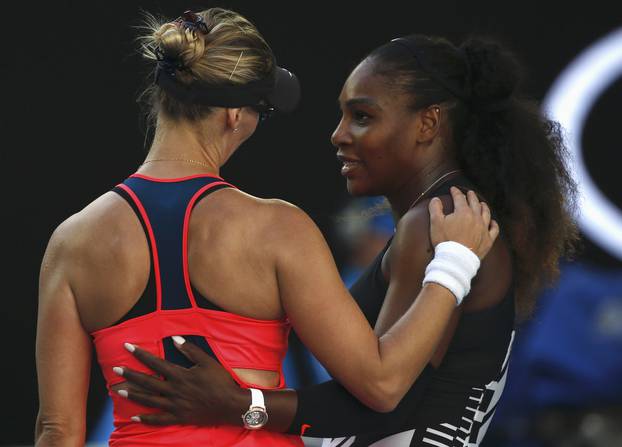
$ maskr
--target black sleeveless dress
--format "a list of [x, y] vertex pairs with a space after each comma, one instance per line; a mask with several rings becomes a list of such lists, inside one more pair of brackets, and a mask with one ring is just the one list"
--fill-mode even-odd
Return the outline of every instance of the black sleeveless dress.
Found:
[[[444, 447], [465, 446], [475, 447], [479, 445], [489, 425], [504, 387], [507, 373], [509, 355], [514, 337], [514, 293], [511, 287], [505, 297], [494, 306], [477, 312], [463, 313], [442, 363], [438, 368], [428, 365], [394, 411], [387, 413], [377, 413], [364, 406], [335, 381], [330, 381], [298, 390], [298, 411], [290, 430], [291, 434], [304, 432], [304, 445], [344, 447], [372, 446], [381, 447], [430, 446]], [[388, 286], [381, 269], [382, 259], [391, 244], [390, 240], [350, 290], [373, 328], [381, 309]], [[457, 186], [464, 190], [476, 189], [465, 177], [457, 176], [447, 180], [429, 193], [427, 197], [447, 195], [451, 186]]]

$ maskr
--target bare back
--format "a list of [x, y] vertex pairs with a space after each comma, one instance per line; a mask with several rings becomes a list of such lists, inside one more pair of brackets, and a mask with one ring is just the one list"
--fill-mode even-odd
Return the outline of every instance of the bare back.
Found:
[[[259, 199], [232, 188], [228, 188], [214, 192], [198, 202], [191, 215], [188, 234], [188, 267], [192, 285], [215, 305], [229, 312], [261, 320], [275, 320], [283, 318], [284, 314], [279, 297], [275, 266], [275, 244], [270, 243], [272, 219], [279, 208], [286, 206], [284, 202]], [[151, 264], [147, 238], [136, 215], [127, 202], [114, 192], [109, 192], [100, 197], [71, 219], [77, 220], [74, 242], [75, 248], [69, 273], [81, 321], [86, 331], [91, 332], [113, 325], [132, 308], [141, 296], [148, 282]], [[278, 382], [278, 373], [253, 370], [235, 370], [244, 381], [266, 386], [275, 386]]]

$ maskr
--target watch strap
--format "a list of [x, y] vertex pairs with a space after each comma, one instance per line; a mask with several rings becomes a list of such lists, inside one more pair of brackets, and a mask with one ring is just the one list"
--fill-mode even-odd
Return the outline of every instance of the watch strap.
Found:
[[264, 398], [262, 391], [257, 389], [251, 388], [249, 388], [249, 389], [251, 393], [251, 408], [256, 407], [262, 408], [264, 411], [266, 410]]

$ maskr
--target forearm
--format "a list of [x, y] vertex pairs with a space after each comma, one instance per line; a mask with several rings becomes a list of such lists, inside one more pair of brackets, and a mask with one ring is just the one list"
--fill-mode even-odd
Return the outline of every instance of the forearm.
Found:
[[[394, 396], [390, 399], [393, 411], [381, 413], [373, 410], [337, 382], [331, 381], [305, 388], [297, 392], [293, 390], [263, 391], [269, 418], [265, 429], [299, 435], [304, 431], [306, 436], [323, 437], [332, 437], [377, 430], [380, 426], [389, 431], [397, 428], [400, 422], [413, 411], [422, 394], [432, 370], [428, 363], [455, 309], [455, 296], [443, 287], [431, 283], [423, 288], [412, 306], [404, 315], [379, 341], [379, 358], [386, 347], [385, 357], [380, 364], [388, 376], [395, 375], [395, 368], [417, 370], [416, 375], [407, 374], [412, 380], [395, 381], [390, 385]], [[229, 423], [238, 426], [242, 426], [241, 416], [250, 406], [250, 394], [248, 390], [240, 388], [231, 398], [226, 412]], [[403, 357], [392, 355], [400, 349], [410, 352]], [[378, 401], [387, 402], [387, 396], [379, 396]], [[379, 393], [382, 387], [369, 386]], [[400, 343], [410, 344], [406, 350]]]
[[298, 403], [298, 396], [296, 390], [286, 389], [287, 390], [272, 391], [265, 393], [266, 407], [269, 411], [269, 419], [266, 428], [272, 431], [281, 432], [287, 431], [291, 426], [297, 411]]
[[295, 416], [288, 430], [292, 434], [300, 434], [304, 431], [304, 436], [315, 437], [340, 437], [381, 431], [387, 433], [398, 432], [408, 418], [412, 416], [419, 404], [433, 371], [432, 367], [428, 366], [420, 375], [417, 381], [408, 391], [395, 409], [388, 413], [381, 413], [374, 411], [362, 404], [337, 382], [330, 381], [298, 390], [298, 402]]
[[[332, 259], [323, 239], [307, 238], [303, 246], [285, 254], [277, 261], [277, 274], [283, 307], [300, 339], [337, 381], [362, 402], [377, 411], [391, 411], [429, 361], [442, 337], [456, 306], [456, 298], [462, 299], [465, 294], [455, 295], [449, 289], [466, 290], [479, 265], [478, 256], [464, 244], [454, 244], [461, 247], [437, 252], [435, 246], [434, 259], [430, 262], [430, 238], [426, 231], [429, 226], [427, 211], [417, 210], [401, 219], [391, 246], [390, 261], [390, 281], [385, 300], [412, 303], [403, 316], [380, 338], [374, 333], [362, 312], [343, 289]], [[451, 234], [470, 229], [469, 220], [447, 219], [456, 228]], [[428, 276], [426, 265], [431, 267], [430, 273], [440, 272], [432, 283], [422, 287], [422, 279]], [[480, 226], [475, 225], [473, 243], [467, 242], [474, 246], [482, 239]], [[471, 216], [472, 210], [467, 206], [460, 214]], [[452, 240], [444, 233], [439, 242]]]
[[408, 310], [378, 341], [378, 364], [370, 365], [376, 369], [365, 373], [373, 379], [367, 382], [368, 389], [364, 393], [366, 397], [353, 393], [365, 404], [378, 411], [391, 411], [418, 377], [428, 363], [444, 333], [456, 306], [455, 296], [446, 288], [436, 284], [427, 284], [421, 291]]
[[[272, 431], [314, 437], [337, 437], [370, 432], [381, 430], [388, 433], [398, 431], [404, 421], [416, 410], [433, 371], [432, 366], [427, 366], [417, 381], [408, 391], [395, 409], [389, 413], [379, 413], [365, 406], [336, 381], [330, 381], [297, 390], [263, 391], [269, 416], [265, 429]], [[248, 408], [250, 397], [247, 390], [242, 390], [231, 401], [236, 403], [231, 405], [227, 411], [230, 415], [233, 425], [242, 426], [240, 415]]]

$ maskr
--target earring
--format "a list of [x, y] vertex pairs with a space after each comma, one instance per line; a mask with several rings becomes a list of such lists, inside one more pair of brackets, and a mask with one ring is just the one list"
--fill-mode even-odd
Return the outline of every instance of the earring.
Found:
[[235, 128], [234, 127], [233, 132], [238, 132], [239, 128]]

